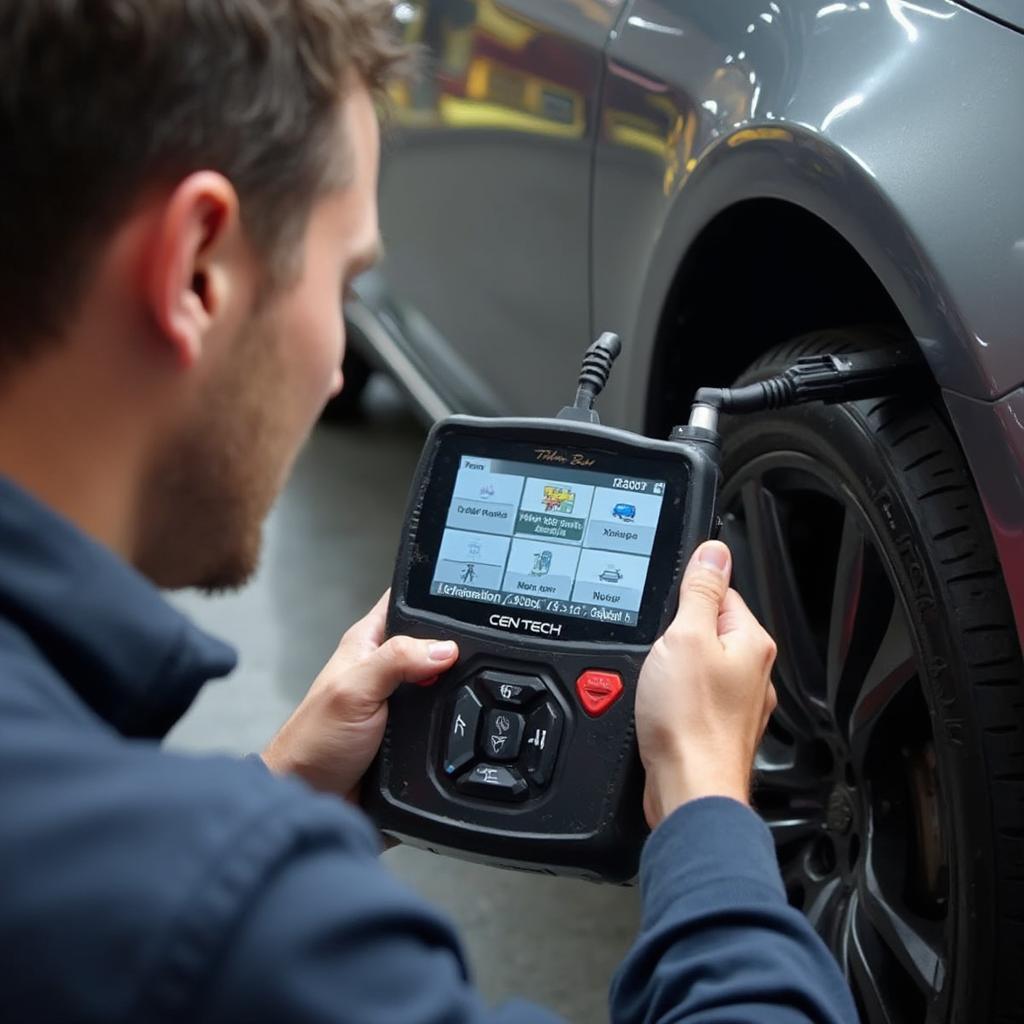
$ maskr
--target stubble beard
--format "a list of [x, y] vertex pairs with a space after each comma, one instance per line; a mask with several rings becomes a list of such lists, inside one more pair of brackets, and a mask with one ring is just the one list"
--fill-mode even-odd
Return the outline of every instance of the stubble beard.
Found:
[[155, 459], [144, 494], [143, 529], [135, 565], [157, 585], [169, 589], [195, 587], [212, 592], [238, 588], [250, 579], [258, 567], [263, 537], [263, 524], [281, 488], [292, 454], [280, 386], [283, 376], [281, 348], [265, 320], [257, 316], [236, 340], [234, 357], [216, 382], [211, 379], [197, 411]]

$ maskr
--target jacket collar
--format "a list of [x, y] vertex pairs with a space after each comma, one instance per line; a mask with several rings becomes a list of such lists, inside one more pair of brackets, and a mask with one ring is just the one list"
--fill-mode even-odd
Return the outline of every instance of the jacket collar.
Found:
[[65, 519], [8, 480], [0, 476], [0, 617], [25, 633], [86, 704], [126, 736], [162, 738], [187, 709], [205, 681], [229, 673], [237, 660], [232, 648], [203, 632], [167, 603], [157, 588], [106, 548], [92, 540]]

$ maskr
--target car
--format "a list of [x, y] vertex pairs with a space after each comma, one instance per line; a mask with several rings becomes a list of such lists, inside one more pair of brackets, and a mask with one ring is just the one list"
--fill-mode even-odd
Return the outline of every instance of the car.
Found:
[[617, 567], [611, 566], [607, 566], [599, 575], [599, 579], [603, 582], [613, 584], [620, 582], [623, 576], [622, 572]]
[[631, 522], [635, 519], [636, 513], [636, 509], [635, 505], [627, 503], [616, 503], [612, 509], [612, 516], [624, 522]]
[[1024, 1016], [1024, 691], [1019, 637], [1024, 623], [1024, 164], [1024, 13], [1018, 0], [411, 0], [394, 4], [397, 20], [426, 56], [426, 74], [394, 88], [380, 176], [384, 266], [359, 281], [346, 315], [355, 351], [392, 374], [427, 421], [454, 412], [551, 416], [571, 398], [581, 351], [602, 330], [620, 333], [625, 347], [600, 406], [603, 421], [661, 437], [685, 417], [695, 388], [763, 378], [806, 354], [888, 350], [912, 342], [923, 355], [920, 388], [880, 400], [779, 410], [724, 422], [722, 512], [737, 585], [779, 643], [775, 682], [781, 700], [758, 755], [755, 802], [773, 834], [788, 898], [811, 919], [845, 970], [864, 1020], [872, 1022], [1010, 1021]]

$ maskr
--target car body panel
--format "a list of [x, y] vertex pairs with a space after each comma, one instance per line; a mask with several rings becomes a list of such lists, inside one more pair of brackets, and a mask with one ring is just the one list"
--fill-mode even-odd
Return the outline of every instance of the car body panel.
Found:
[[[778, 198], [810, 210], [843, 236], [875, 271], [922, 345], [940, 385], [980, 398], [998, 397], [1024, 381], [1024, 190], [1020, 186], [1024, 139], [1016, 128], [1024, 81], [1024, 38], [970, 12], [946, 2], [810, 4], [799, 0], [738, 0], [722, 5], [697, 0], [634, 0], [610, 49], [594, 184], [594, 322], [603, 329], [618, 330], [636, 347], [618, 416], [633, 425], [642, 424], [657, 324], [676, 270], [700, 232], [718, 213], [748, 198]], [[729, 344], [727, 308], [722, 310], [723, 335], [714, 343]]]
[[1024, 31], [1024, 7], [1019, 0], [972, 0], [968, 3], [963, 0], [957, 0], [960, 5], [969, 8], [998, 20], [1008, 25]]
[[[483, 389], [454, 386], [453, 402], [463, 411], [549, 412], [558, 387], [574, 381], [579, 348], [591, 332], [589, 261], [591, 164], [605, 43], [625, 0], [424, 0], [407, 13], [410, 39], [425, 46], [435, 73], [398, 91], [381, 177], [382, 232], [387, 250], [386, 281], [392, 302], [413, 308], [420, 321], [433, 327], [433, 369], [470, 380], [486, 361]], [[444, 272], [424, 272], [425, 259]]]
[[[429, 328], [414, 336], [411, 348], [427, 354], [423, 369], [454, 407], [476, 412], [546, 412], [557, 404], [582, 342], [596, 327], [620, 330], [629, 349], [605, 402], [619, 422], [641, 427], [657, 324], [676, 269], [700, 231], [717, 213], [750, 197], [780, 198], [812, 211], [849, 241], [880, 278], [921, 343], [941, 385], [975, 397], [996, 398], [1024, 382], [1024, 289], [1024, 192], [1018, 185], [1024, 142], [1014, 126], [1018, 97], [1024, 93], [1024, 42], [1020, 35], [946, 0], [861, 0], [857, 3], [658, 0], [583, 0], [460, 0], [463, 42], [453, 47], [444, 25], [455, 0], [430, 0], [417, 8], [423, 31], [446, 70], [434, 88], [398, 103], [397, 131], [382, 174], [383, 219], [390, 250], [384, 293], [406, 329]], [[541, 116], [523, 117], [524, 95], [541, 96]], [[589, 165], [596, 144], [591, 245]], [[423, 273], [426, 240], [441, 273]], [[603, 64], [608, 70], [598, 113]]]

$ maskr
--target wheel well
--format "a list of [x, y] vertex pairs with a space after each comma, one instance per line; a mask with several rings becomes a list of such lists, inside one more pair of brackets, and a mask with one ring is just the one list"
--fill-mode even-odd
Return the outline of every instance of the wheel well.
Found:
[[690, 248], [674, 279], [660, 320], [648, 391], [646, 432], [662, 437], [686, 411], [696, 387], [728, 384], [756, 358], [776, 344], [813, 330], [869, 324], [887, 326], [909, 335], [909, 330], [883, 285], [852, 246], [820, 218], [796, 206], [780, 200], [750, 200], [735, 205], [714, 219]]

